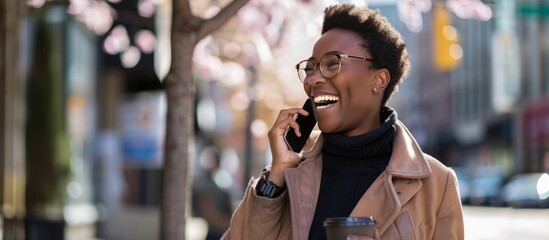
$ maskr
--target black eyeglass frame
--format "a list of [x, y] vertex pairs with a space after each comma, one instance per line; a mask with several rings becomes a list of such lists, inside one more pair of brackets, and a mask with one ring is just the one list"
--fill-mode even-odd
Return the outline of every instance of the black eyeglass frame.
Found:
[[[300, 69], [299, 67], [302, 63], [307, 62], [311, 62], [314, 68], [313, 70], [313, 74], [318, 69], [323, 77], [327, 79], [331, 79], [335, 77], [340, 72], [341, 66], [341, 59], [344, 58], [348, 58], [365, 61], [375, 62], [375, 60], [370, 58], [352, 55], [334, 52], [332, 53], [328, 53], [321, 57], [319, 61], [317, 62], [311, 59], [303, 60], [301, 61], [297, 64], [295, 66], [299, 80], [303, 83], [306, 83], [307, 78], [311, 78], [309, 77], [313, 75], [308, 76], [305, 73], [304, 79], [301, 79], [300, 72], [299, 74]], [[326, 56], [336, 56], [338, 59], [338, 68], [334, 75], [329, 77], [324, 74], [323, 69], [320, 64], [322, 61]], [[306, 69], [301, 69], [304, 70]]]

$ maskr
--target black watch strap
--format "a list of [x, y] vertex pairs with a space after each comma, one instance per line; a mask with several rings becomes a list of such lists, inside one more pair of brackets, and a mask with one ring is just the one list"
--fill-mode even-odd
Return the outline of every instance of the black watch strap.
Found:
[[276, 198], [282, 194], [286, 189], [286, 186], [279, 186], [274, 183], [273, 182], [268, 180], [269, 171], [265, 169], [264, 169], [261, 176], [258, 181], [256, 185], [256, 193], [260, 196], [262, 196], [272, 198]]

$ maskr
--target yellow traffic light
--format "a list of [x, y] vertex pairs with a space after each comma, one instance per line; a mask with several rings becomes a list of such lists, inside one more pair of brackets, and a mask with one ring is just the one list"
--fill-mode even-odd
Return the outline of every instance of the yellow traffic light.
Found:
[[463, 56], [463, 51], [459, 43], [459, 35], [456, 29], [452, 24], [452, 18], [446, 7], [438, 6], [433, 9], [433, 27], [432, 31], [433, 35], [433, 61], [435, 69], [442, 71], [447, 71], [455, 69], [460, 63]]

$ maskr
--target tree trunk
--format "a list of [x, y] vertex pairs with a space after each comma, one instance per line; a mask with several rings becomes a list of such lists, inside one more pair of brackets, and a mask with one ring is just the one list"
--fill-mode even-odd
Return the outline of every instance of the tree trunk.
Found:
[[193, 16], [189, 0], [173, 0], [171, 39], [171, 65], [169, 73], [164, 80], [167, 96], [167, 116], [163, 178], [162, 202], [160, 222], [160, 239], [166, 240], [171, 239], [176, 240], [185, 239], [186, 219], [190, 202], [192, 182], [188, 175], [190, 159], [193, 155], [194, 145], [194, 133], [195, 96], [194, 81], [192, 70], [192, 58], [194, 49], [198, 41], [222, 25], [240, 9], [249, 0], [235, 0], [219, 11], [217, 15], [210, 19], [206, 20]]
[[164, 185], [162, 203], [161, 232], [161, 239], [185, 239], [185, 223], [187, 204], [190, 197], [191, 178], [188, 177], [189, 162], [189, 158], [192, 154], [194, 143], [194, 114], [195, 92], [193, 82], [192, 69], [192, 55], [195, 43], [190, 34], [174, 34], [171, 41], [179, 44], [172, 44], [172, 59], [172, 66], [178, 67], [172, 67], [164, 81], [166, 87], [167, 97], [167, 127], [165, 145], [165, 157], [163, 177]]

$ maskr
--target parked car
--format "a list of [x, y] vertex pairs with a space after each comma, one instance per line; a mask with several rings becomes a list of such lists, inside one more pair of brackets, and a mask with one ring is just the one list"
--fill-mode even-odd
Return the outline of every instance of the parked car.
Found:
[[506, 205], [516, 208], [549, 208], [549, 175], [546, 173], [529, 173], [527, 174], [520, 174], [515, 176], [503, 187], [502, 194], [502, 198]]
[[502, 171], [497, 167], [489, 166], [484, 167], [478, 167], [473, 169], [471, 173], [470, 189], [469, 198], [469, 203], [473, 205], [498, 206], [504, 205], [501, 196], [501, 189], [503, 185], [505, 178]]

